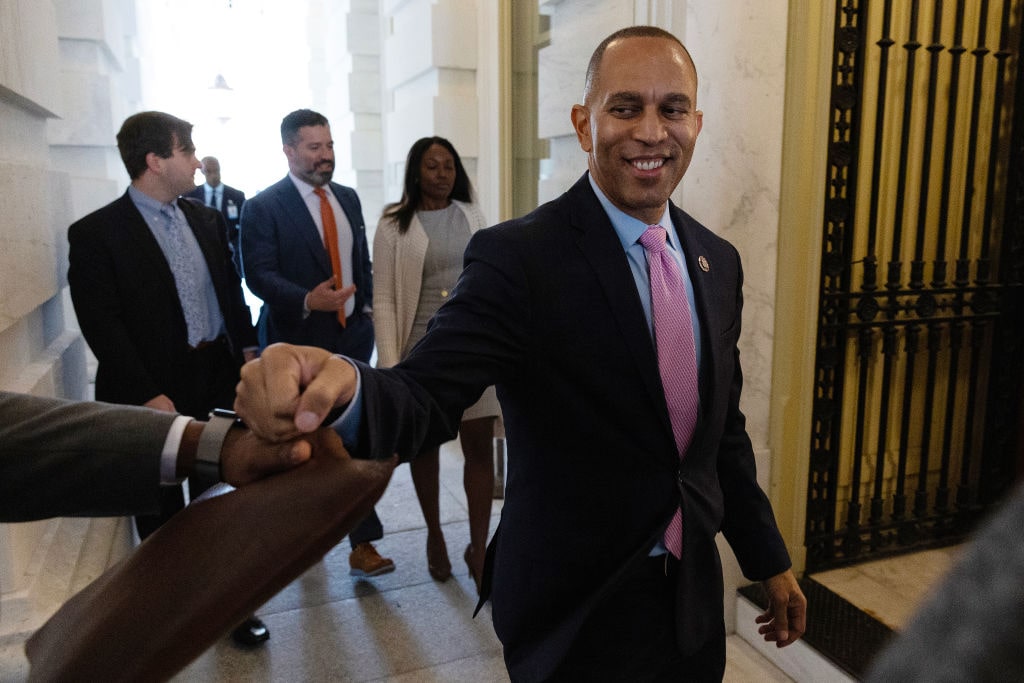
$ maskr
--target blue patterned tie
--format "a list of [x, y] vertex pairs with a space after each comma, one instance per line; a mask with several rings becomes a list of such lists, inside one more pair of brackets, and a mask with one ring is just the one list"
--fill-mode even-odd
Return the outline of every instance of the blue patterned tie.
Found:
[[174, 206], [170, 204], [163, 204], [160, 210], [170, 248], [167, 256], [175, 282], [188, 330], [188, 338], [190, 346], [196, 347], [201, 340], [202, 319], [204, 308], [199, 276], [194, 259], [190, 257], [191, 250], [184, 231], [189, 228], [179, 222]]
[[[650, 279], [652, 317], [659, 370], [679, 458], [683, 458], [690, 443], [696, 424], [698, 412], [698, 378], [693, 327], [688, 299], [677, 262], [666, 246], [666, 231], [661, 225], [651, 225], [639, 239], [647, 253]], [[665, 547], [677, 558], [681, 557], [682, 535], [682, 510], [678, 508], [664, 534]]]

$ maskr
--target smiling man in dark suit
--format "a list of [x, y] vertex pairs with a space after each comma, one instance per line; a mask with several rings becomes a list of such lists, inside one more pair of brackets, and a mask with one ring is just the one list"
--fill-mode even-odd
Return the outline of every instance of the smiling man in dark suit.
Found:
[[475, 233], [466, 251], [464, 269], [450, 299], [436, 314], [426, 335], [403, 362], [385, 371], [303, 347], [277, 347], [244, 369], [235, 408], [262, 435], [281, 439], [316, 427], [331, 409], [348, 406], [336, 426], [353, 455], [409, 459], [425, 447], [453, 438], [462, 411], [495, 383], [507, 432], [508, 464], [504, 507], [487, 554], [481, 600], [488, 600], [512, 681], [721, 681], [725, 668], [724, 584], [715, 536], [722, 531], [748, 579], [762, 581], [771, 604], [757, 619], [764, 639], [782, 648], [798, 640], [805, 630], [806, 605], [767, 497], [757, 483], [753, 450], [739, 406], [742, 382], [738, 345], [742, 307], [742, 271], [737, 250], [669, 201], [690, 162], [704, 116], [697, 107], [697, 71], [678, 38], [657, 27], [635, 26], [614, 33], [596, 48], [587, 71], [582, 103], [572, 107], [571, 119], [589, 169], [566, 193], [523, 217]]
[[[278, 342], [315, 346], [368, 363], [373, 351], [374, 333], [372, 314], [372, 270], [360, 200], [354, 189], [330, 181], [335, 168], [334, 145], [327, 117], [308, 109], [299, 109], [285, 116], [280, 126], [281, 140], [290, 171], [286, 177], [248, 200], [243, 211], [240, 234], [243, 275], [250, 290], [263, 301], [258, 323], [260, 348]], [[395, 570], [393, 561], [380, 556], [371, 542], [383, 537], [383, 527], [374, 510], [351, 534], [350, 574], [361, 577], [374, 576]]]
[[[149, 110], [127, 118], [117, 135], [118, 148], [132, 183], [123, 196], [74, 223], [69, 229], [69, 282], [72, 300], [83, 335], [98, 360], [95, 395], [99, 401], [145, 406], [204, 420], [213, 409], [231, 407], [242, 362], [255, 356], [256, 338], [237, 272], [231, 262], [226, 230], [220, 214], [197, 201], [179, 197], [193, 187], [194, 172], [199, 166], [191, 136], [191, 124], [169, 114]], [[180, 485], [161, 489], [161, 514], [135, 516], [140, 539], [144, 539], [185, 504]], [[242, 644], [255, 645], [267, 639], [263, 624], [254, 618], [234, 635]], [[202, 490], [190, 479], [190, 494], [194, 499]]]

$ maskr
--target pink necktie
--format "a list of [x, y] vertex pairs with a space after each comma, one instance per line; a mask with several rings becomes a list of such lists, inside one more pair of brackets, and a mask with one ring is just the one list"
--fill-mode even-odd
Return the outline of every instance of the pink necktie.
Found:
[[[679, 458], [683, 458], [690, 443], [696, 424], [698, 408], [698, 378], [693, 330], [688, 299], [677, 262], [666, 246], [666, 231], [661, 225], [651, 225], [639, 239], [648, 254], [653, 326], [659, 369]], [[665, 547], [677, 558], [681, 557], [682, 534], [681, 509], [677, 509], [664, 535]]]

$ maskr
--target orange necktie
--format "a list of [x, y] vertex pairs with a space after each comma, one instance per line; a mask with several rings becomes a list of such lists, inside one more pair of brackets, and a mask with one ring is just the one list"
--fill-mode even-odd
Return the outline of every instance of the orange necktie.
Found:
[[[334, 213], [323, 187], [318, 187], [313, 190], [319, 198], [325, 245], [331, 260], [334, 280], [335, 289], [343, 288], [342, 269], [337, 230]], [[345, 328], [346, 320], [344, 306], [336, 312], [340, 324]]]

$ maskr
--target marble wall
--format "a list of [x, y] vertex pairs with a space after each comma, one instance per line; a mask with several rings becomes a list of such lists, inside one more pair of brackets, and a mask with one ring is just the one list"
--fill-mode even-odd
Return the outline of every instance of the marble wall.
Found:
[[[132, 0], [57, 0], [42, 3], [31, 0], [0, 0], [0, 143], [0, 279], [0, 390], [88, 399], [87, 348], [79, 332], [66, 289], [67, 255], [66, 229], [74, 219], [110, 200], [123, 189], [117, 174], [122, 173], [113, 138], [134, 93], [132, 60], [125, 37], [134, 20]], [[48, 547], [63, 536], [59, 519], [54, 521], [0, 526], [0, 634], [18, 626], [17, 618], [40, 599], [39, 590]], [[57, 589], [58, 601], [67, 594]]]

